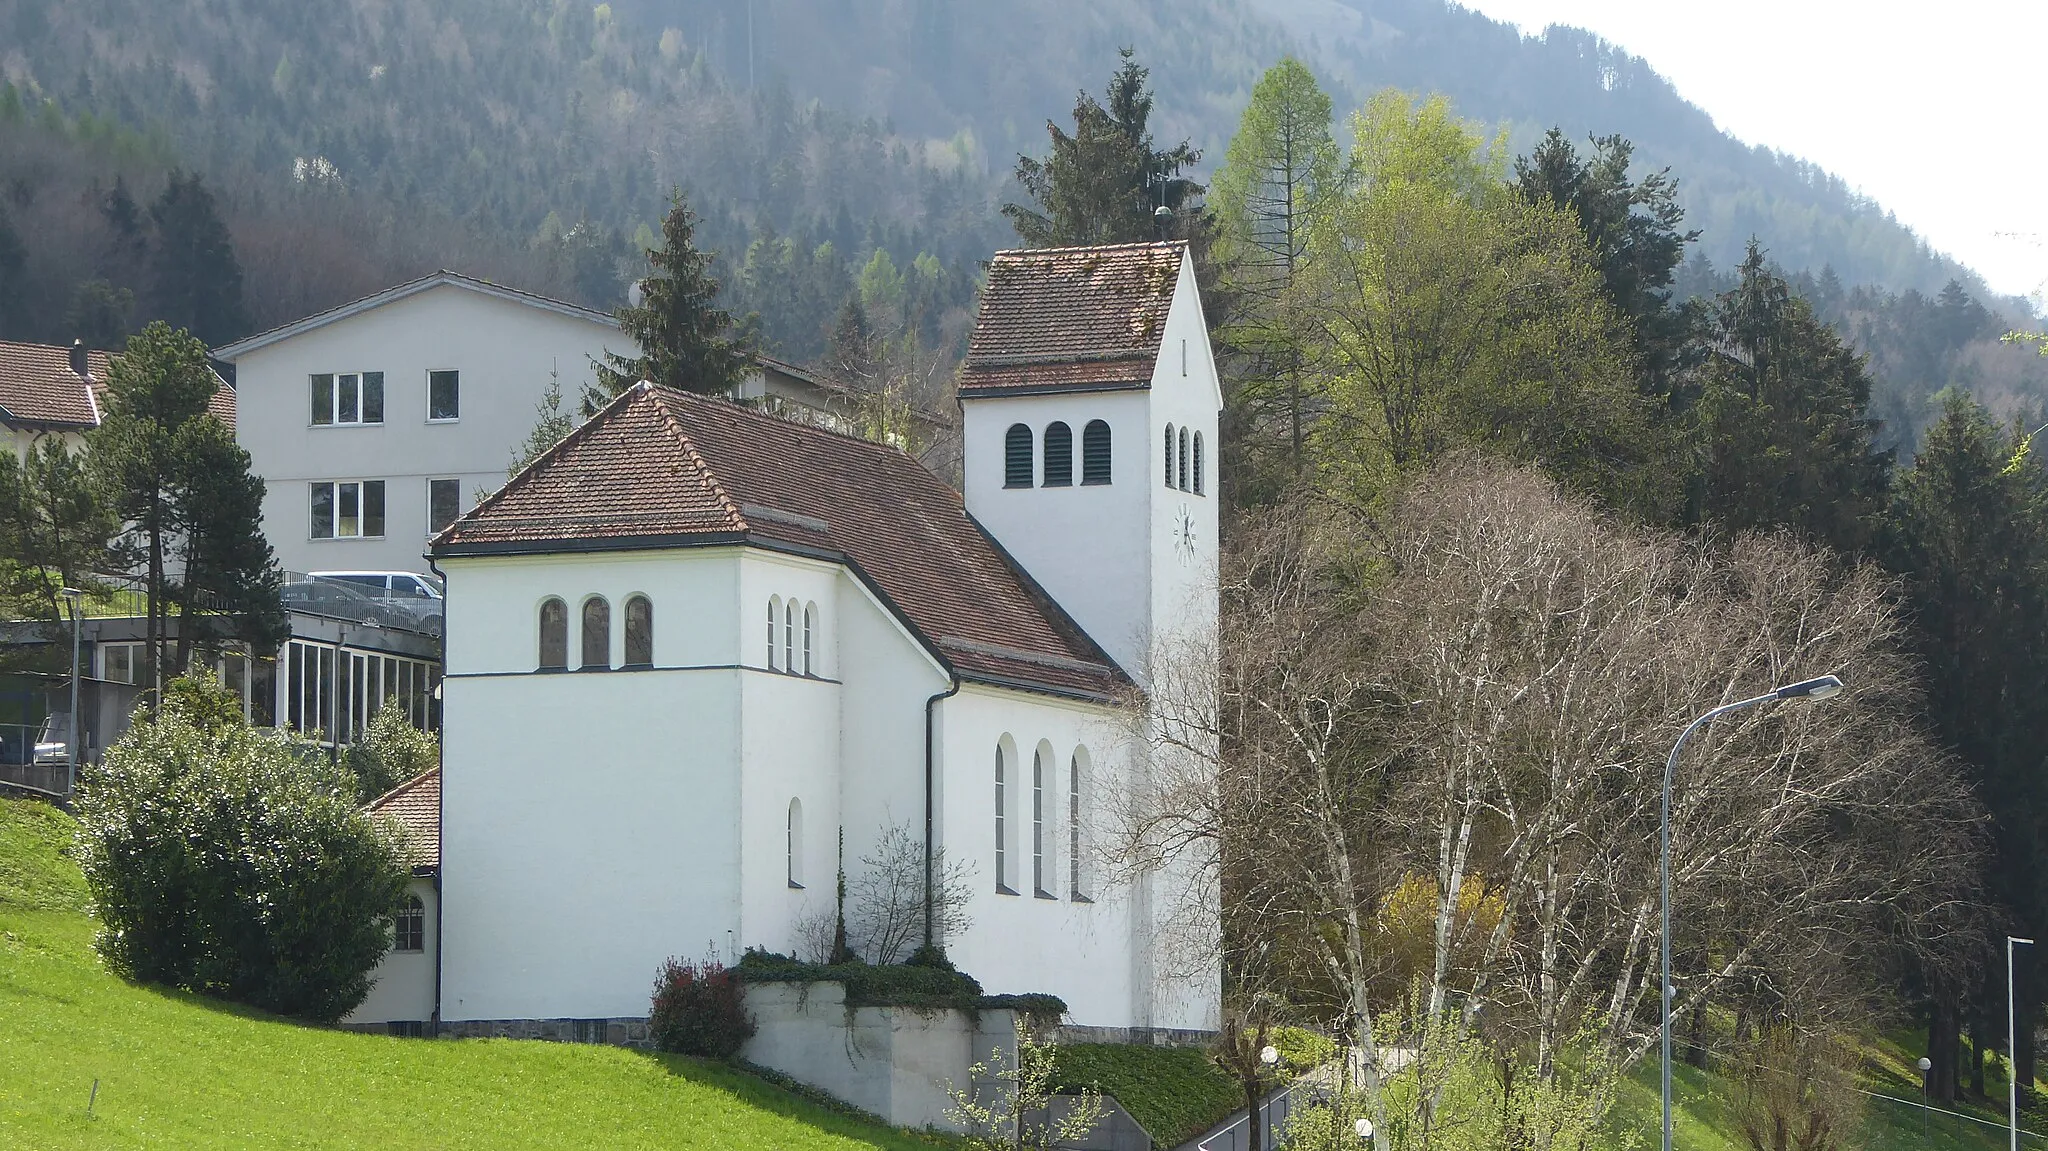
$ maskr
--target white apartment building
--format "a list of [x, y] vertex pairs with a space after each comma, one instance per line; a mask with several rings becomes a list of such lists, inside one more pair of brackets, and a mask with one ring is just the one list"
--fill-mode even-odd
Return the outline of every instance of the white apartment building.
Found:
[[295, 572], [334, 570], [429, 570], [423, 554], [429, 537], [472, 507], [480, 494], [503, 486], [514, 449], [529, 436], [551, 379], [558, 383], [565, 408], [574, 409], [604, 353], [636, 354], [610, 315], [450, 272], [442, 271], [216, 349], [215, 357], [236, 366], [236, 436], [267, 486], [263, 526], [282, 567]]

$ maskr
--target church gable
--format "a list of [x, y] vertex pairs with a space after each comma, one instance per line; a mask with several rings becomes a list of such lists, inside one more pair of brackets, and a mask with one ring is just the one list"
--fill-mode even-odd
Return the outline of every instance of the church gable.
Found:
[[959, 384], [962, 396], [1142, 388], [1150, 384], [1188, 245], [1181, 241], [1068, 248], [1003, 251], [994, 256]]
[[435, 558], [743, 544], [843, 563], [912, 630], [936, 659], [962, 678], [1088, 698], [1112, 695], [1126, 680], [1099, 648], [1013, 564], [967, 514], [960, 496], [899, 450], [778, 418], [736, 403], [642, 385], [627, 392], [433, 541]]

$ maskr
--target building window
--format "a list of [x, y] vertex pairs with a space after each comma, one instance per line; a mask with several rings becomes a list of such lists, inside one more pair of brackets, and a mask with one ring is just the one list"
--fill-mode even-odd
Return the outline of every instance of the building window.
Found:
[[314, 539], [369, 538], [383, 537], [385, 530], [385, 483], [380, 480], [317, 482], [310, 485], [310, 537]]
[[417, 895], [408, 894], [404, 899], [398, 912], [394, 918], [394, 936], [393, 951], [419, 953], [424, 950], [425, 912], [423, 904]]
[[817, 609], [815, 603], [806, 603], [803, 614], [803, 674], [807, 675], [815, 674], [814, 649], [817, 615]]
[[1200, 496], [1204, 491], [1204, 461], [1203, 438], [1202, 433], [1197, 431], [1193, 439], [1193, 494]]
[[1020, 423], [1011, 426], [1006, 433], [1005, 444], [1005, 488], [1028, 488], [1033, 484], [1032, 434], [1030, 428]]
[[1070, 898], [1079, 901], [1088, 899], [1083, 890], [1082, 851], [1082, 771], [1081, 754], [1077, 751], [1070, 761], [1069, 802], [1069, 850]]
[[1066, 423], [1056, 421], [1047, 426], [1044, 436], [1044, 486], [1070, 486], [1073, 481], [1073, 439], [1071, 430]]
[[428, 509], [429, 535], [437, 534], [460, 517], [460, 481], [455, 479], [429, 479], [428, 484]]
[[803, 818], [800, 800], [793, 798], [790, 802], [787, 814], [786, 843], [787, 886], [792, 889], [804, 888], [802, 851], [803, 841]]
[[1035, 896], [1042, 898], [1055, 898], [1047, 891], [1048, 871], [1046, 844], [1046, 784], [1047, 766], [1045, 753], [1042, 748], [1034, 756], [1032, 791], [1033, 873], [1033, 891]]
[[538, 650], [540, 670], [565, 670], [567, 666], [567, 634], [566, 607], [562, 599], [550, 597], [541, 603], [539, 611], [539, 631]]
[[1178, 489], [1186, 492], [1189, 488], [1189, 457], [1190, 453], [1189, 430], [1184, 427], [1179, 431]]
[[784, 603], [783, 660], [784, 670], [792, 674], [801, 674], [803, 669], [797, 661], [796, 634], [799, 603], [792, 598]]
[[994, 866], [997, 893], [1015, 894], [1008, 884], [1007, 822], [1006, 818], [1007, 788], [1007, 766], [1005, 749], [999, 744], [996, 751], [995, 774], [995, 837]]
[[337, 373], [311, 375], [311, 423], [317, 426], [381, 424], [384, 420], [384, 376], [382, 372]]
[[1089, 421], [1083, 432], [1083, 471], [1082, 484], [1087, 485], [1105, 485], [1111, 483], [1111, 430], [1107, 422], [1098, 419]]
[[1175, 450], [1176, 438], [1174, 425], [1167, 423], [1164, 432], [1164, 471], [1165, 485], [1170, 488], [1174, 487], [1175, 469]]
[[624, 665], [631, 667], [648, 667], [652, 665], [652, 620], [651, 601], [645, 595], [632, 595], [625, 603], [625, 642]]
[[779, 597], [771, 597], [767, 606], [767, 644], [766, 661], [769, 670], [776, 670], [781, 666], [778, 662], [778, 627], [781, 602]]
[[610, 669], [610, 625], [608, 600], [600, 596], [593, 596], [584, 602], [582, 610], [581, 670]]
[[104, 681], [127, 684], [138, 683], [145, 668], [146, 658], [146, 643], [104, 643], [97, 644], [99, 657], [100, 671], [98, 678]]
[[459, 418], [459, 372], [454, 370], [429, 371], [429, 406], [428, 419], [435, 421], [452, 421]]

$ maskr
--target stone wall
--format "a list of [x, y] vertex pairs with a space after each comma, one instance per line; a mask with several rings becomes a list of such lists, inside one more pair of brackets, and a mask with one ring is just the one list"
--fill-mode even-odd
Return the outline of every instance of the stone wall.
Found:
[[758, 1029], [741, 1053], [746, 1060], [776, 1070], [901, 1127], [958, 1129], [945, 1115], [952, 1101], [948, 1091], [968, 1090], [985, 1099], [1004, 1084], [974, 1077], [975, 1064], [1010, 1066], [1016, 1058], [1015, 1012], [893, 1007], [846, 1007], [844, 986], [836, 982], [747, 984], [746, 1003]]

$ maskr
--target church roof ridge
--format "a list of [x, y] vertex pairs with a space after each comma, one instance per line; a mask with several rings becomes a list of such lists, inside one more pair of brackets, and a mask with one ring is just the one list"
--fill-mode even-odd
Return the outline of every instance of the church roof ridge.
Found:
[[433, 540], [433, 556], [533, 554], [745, 544], [843, 563], [955, 675], [1093, 699], [1108, 699], [1127, 681], [1121, 670], [968, 514], [962, 497], [901, 450], [773, 415], [726, 399], [636, 385]]

